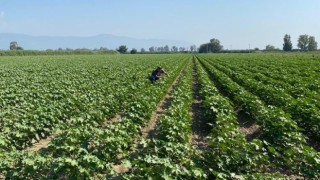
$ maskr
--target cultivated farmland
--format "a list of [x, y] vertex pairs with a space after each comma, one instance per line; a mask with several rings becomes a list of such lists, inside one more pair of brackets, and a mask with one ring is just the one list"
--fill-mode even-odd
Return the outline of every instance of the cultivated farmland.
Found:
[[[210, 54], [126, 55], [84, 55], [0, 57], [0, 178], [43, 179], [102, 179], [109, 178], [146, 179], [150, 176], [154, 179], [195, 179], [286, 178], [290, 179], [320, 178], [320, 54], [302, 53], [274, 54]], [[168, 76], [153, 84], [147, 79], [152, 70], [159, 65], [169, 72]]]

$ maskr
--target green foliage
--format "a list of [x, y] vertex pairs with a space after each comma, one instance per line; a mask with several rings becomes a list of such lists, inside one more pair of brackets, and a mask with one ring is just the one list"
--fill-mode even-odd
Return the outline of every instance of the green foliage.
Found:
[[268, 51], [275, 51], [276, 49], [274, 46], [269, 44], [269, 45], [266, 46], [265, 50]]
[[212, 39], [211, 39], [209, 43], [204, 44], [200, 45], [199, 52], [200, 53], [213, 53], [220, 52], [223, 48], [223, 46], [221, 45], [219, 40], [214, 38]]
[[[105, 177], [114, 174], [111, 164], [118, 163], [118, 155], [127, 153], [133, 144], [133, 139], [138, 136], [141, 128], [147, 123], [152, 111], [163, 96], [168, 87], [172, 82], [184, 60], [172, 62], [171, 57], [162, 61], [162, 65], [173, 77], [165, 79], [158, 84], [152, 85], [146, 77], [152, 69], [158, 65], [159, 61], [164, 55], [150, 61], [149, 56], [144, 56], [145, 60], [136, 62], [136, 58], [140, 59], [142, 57], [88, 56], [62, 56], [56, 58], [50, 57], [35, 57], [31, 60], [25, 57], [15, 60], [7, 56], [1, 65], [6, 68], [1, 69], [3, 86], [7, 87], [1, 94], [1, 107], [5, 113], [1, 114], [0, 127], [5, 130], [0, 133], [0, 152], [13, 151], [1, 157], [0, 170], [6, 177], [33, 178], [60, 178], [64, 177], [73, 178]], [[47, 135], [52, 133], [56, 134], [47, 148], [38, 152], [35, 157], [31, 156], [33, 153], [21, 150]], [[105, 127], [100, 125], [120, 111], [122, 117], [118, 122]], [[24, 86], [24, 91], [19, 90], [21, 84]], [[18, 80], [22, 83], [11, 84]], [[121, 58], [114, 62], [113, 58]], [[25, 160], [30, 156], [31, 160]]]
[[119, 52], [123, 54], [127, 52], [128, 48], [124, 45], [123, 45], [119, 46], [120, 47], [116, 50]]
[[[317, 180], [320, 176], [320, 154], [312, 146], [308, 139], [318, 142], [319, 132], [320, 84], [318, 79], [320, 55], [308, 53], [298, 54], [293, 53], [269, 54], [199, 55], [192, 60], [191, 55], [87, 55], [12, 57], [2, 57], [0, 61], [0, 129], [0, 175], [10, 179], [104, 179], [121, 177], [127, 179], [212, 179], [273, 179], [286, 178], [290, 175]], [[209, 123], [210, 132], [206, 138], [208, 143], [206, 148], [201, 149], [190, 143], [192, 120], [190, 112], [193, 101], [193, 64], [197, 73], [201, 99], [201, 110]], [[157, 106], [166, 94], [168, 89], [183, 67], [185, 67], [170, 97], [170, 103], [163, 116], [157, 121], [155, 138], [145, 140], [141, 135], [142, 128], [146, 126]], [[249, 140], [242, 131], [237, 118], [238, 112], [234, 110], [239, 109], [250, 117], [260, 128], [260, 136]], [[165, 68], [171, 75], [153, 84], [146, 78], [155, 67], [160, 65]], [[55, 135], [48, 146], [37, 152], [29, 152], [26, 148], [50, 135]], [[115, 165], [124, 165], [129, 171], [117, 174]], [[118, 113], [122, 117], [114, 122], [108, 121]]]
[[[318, 162], [319, 156], [318, 152], [306, 145], [306, 138], [301, 132], [301, 130], [293, 120], [290, 115], [284, 112], [288, 106], [291, 106], [290, 102], [285, 103], [286, 106], [282, 107], [283, 109], [272, 106], [266, 106], [263, 101], [259, 100], [272, 95], [278, 96], [277, 92], [273, 91], [273, 94], [266, 94], [265, 92], [257, 91], [259, 97], [253, 95], [249, 92], [255, 92], [255, 86], [248, 84], [254, 82], [250, 80], [250, 76], [242, 77], [242, 75], [246, 72], [238, 73], [229, 69], [228, 64], [223, 63], [223, 61], [211, 58], [206, 60], [205, 58], [200, 61], [212, 77], [215, 78], [225, 93], [233, 100], [235, 104], [241, 106], [243, 110], [253, 118], [262, 127], [263, 131], [262, 135], [264, 147], [266, 147], [270, 159], [274, 164], [274, 168], [284, 167], [293, 173], [300, 174], [311, 178], [318, 177], [320, 173], [318, 169], [320, 162]], [[313, 123], [312, 128], [317, 128], [318, 126], [309, 120], [308, 122]], [[280, 95], [279, 97], [284, 98], [284, 102], [286, 102], [285, 98], [289, 96]], [[260, 84], [255, 85], [260, 88], [265, 87]], [[294, 113], [289, 107], [288, 112]], [[292, 162], [303, 162], [299, 164], [295, 164]], [[240, 61], [232, 61], [236, 64]], [[308, 153], [308, 157], [304, 156]], [[309, 133], [305, 132], [306, 136]], [[299, 125], [303, 127], [300, 123]]]
[[137, 50], [133, 48], [130, 52], [130, 54], [136, 54], [137, 52]]
[[292, 49], [292, 47], [291, 36], [287, 34], [285, 35], [283, 41], [284, 39], [283, 50], [286, 51], [291, 51]]
[[125, 177], [129, 179], [145, 179], [151, 177], [155, 179], [167, 179], [173, 177], [180, 179], [205, 179], [207, 176], [201, 168], [204, 167], [197, 167], [196, 159], [199, 157], [189, 143], [191, 132], [191, 125], [192, 121], [189, 113], [190, 109], [190, 105], [192, 102], [192, 74], [191, 63], [189, 62], [174, 90], [171, 96], [172, 101], [164, 116], [159, 119], [157, 126], [157, 139], [149, 141], [137, 157], [132, 160], [132, 172]]
[[315, 38], [314, 36], [310, 36], [305, 34], [306, 35], [300, 35], [298, 39], [298, 48], [299, 48], [303, 51], [313, 51], [317, 50], [317, 41], [316, 43]]
[[314, 36], [310, 36], [309, 38], [309, 42], [308, 49], [309, 51], [313, 51], [317, 50], [317, 43]]
[[51, 55], [87, 55], [102, 54], [106, 55], [113, 54], [118, 54], [119, 52], [112, 50], [92, 50], [84, 49], [66, 50], [53, 50], [50, 49], [46, 50], [42, 50], [44, 51], [38, 50], [20, 50], [16, 51], [6, 50], [0, 50], [0, 56], [32, 56]]

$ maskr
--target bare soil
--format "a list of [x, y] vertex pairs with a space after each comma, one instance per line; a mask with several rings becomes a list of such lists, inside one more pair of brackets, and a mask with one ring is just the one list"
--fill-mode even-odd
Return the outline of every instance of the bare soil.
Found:
[[36, 152], [43, 148], [47, 148], [48, 146], [48, 145], [54, 137], [54, 135], [51, 135], [44, 139], [42, 139], [38, 142], [27, 148], [26, 149], [27, 151], [31, 151]]
[[105, 121], [102, 125], [102, 127], [106, 127], [111, 124], [118, 122], [121, 118], [121, 116], [119, 112], [118, 114], [117, 114], [112, 118]]
[[253, 119], [242, 110], [239, 110], [235, 111], [237, 115], [238, 122], [241, 128], [240, 129], [241, 132], [244, 133], [246, 138], [249, 142], [256, 138], [259, 138], [262, 133], [261, 127], [258, 125], [256, 123]]
[[120, 174], [121, 173], [125, 173], [129, 171], [129, 168], [128, 168], [123, 165], [112, 165], [112, 169], [117, 173]]
[[195, 63], [193, 60], [193, 82], [192, 86], [193, 90], [193, 101], [191, 106], [191, 110], [192, 110], [190, 113], [192, 117], [192, 135], [190, 139], [192, 145], [198, 147], [199, 149], [203, 149], [207, 148], [208, 145], [207, 138], [206, 138], [209, 134], [212, 127], [209, 125], [207, 120], [204, 116], [202, 106], [201, 108], [202, 99], [199, 93], [199, 88], [198, 75]]

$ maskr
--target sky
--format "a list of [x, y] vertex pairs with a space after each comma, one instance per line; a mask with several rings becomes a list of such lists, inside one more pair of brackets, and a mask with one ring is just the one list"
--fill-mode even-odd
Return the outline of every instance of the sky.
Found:
[[320, 0], [314, 0], [193, 0], [23, 0], [0, 0], [0, 33], [19, 33], [31, 35], [64, 36], [90, 36], [102, 34], [108, 34], [145, 39], [155, 39], [184, 40], [198, 45], [208, 42], [213, 38], [219, 39], [225, 49], [241, 49], [256, 48], [264, 49], [269, 44], [281, 49], [284, 35], [289, 34], [295, 49], [299, 35], [306, 34], [316, 37], [316, 41], [320, 41]]

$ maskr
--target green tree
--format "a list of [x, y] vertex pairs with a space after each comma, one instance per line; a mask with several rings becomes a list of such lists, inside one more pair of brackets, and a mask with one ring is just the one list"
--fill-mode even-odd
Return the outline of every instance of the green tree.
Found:
[[141, 48], [140, 52], [143, 53], [145, 53], [147, 51], [143, 48]]
[[182, 52], [186, 50], [185, 47], [179, 47], [179, 51]]
[[269, 45], [266, 46], [265, 50], [268, 51], [274, 51], [276, 49], [275, 46], [269, 44]]
[[116, 50], [121, 53], [126, 53], [128, 49], [125, 45], [123, 45], [119, 46], [120, 47]]
[[314, 36], [310, 36], [309, 39], [308, 49], [309, 51], [313, 51], [317, 50], [317, 43]]
[[168, 45], [165, 45], [164, 48], [164, 52], [169, 52], [170, 50]]
[[211, 49], [211, 52], [218, 52], [222, 50], [223, 48], [223, 46], [221, 45], [219, 40], [214, 38], [210, 40], [211, 47], [210, 51]]
[[199, 49], [199, 53], [209, 53], [210, 52], [209, 45], [210, 47], [210, 43], [208, 43], [200, 45]]
[[223, 46], [221, 45], [219, 40], [214, 38], [212, 39], [211, 39], [209, 43], [204, 44], [200, 45], [199, 52], [200, 53], [210, 53], [215, 52], [213, 53], [221, 51], [223, 48]]
[[172, 46], [171, 51], [174, 52], [178, 52], [178, 47], [176, 46]]
[[132, 54], [136, 54], [137, 52], [138, 51], [134, 48], [129, 52]]
[[285, 35], [284, 37], [283, 41], [284, 39], [283, 50], [286, 51], [291, 51], [292, 49], [292, 44], [290, 35], [286, 34]]
[[12, 41], [11, 43], [10, 41], [10, 50], [17, 50], [18, 46], [18, 43], [16, 41]]
[[149, 52], [155, 52], [155, 47], [153, 46], [149, 48]]
[[298, 48], [299, 48], [304, 51], [307, 51], [308, 50], [309, 40], [309, 36], [305, 34], [306, 35], [300, 35], [298, 39], [298, 45], [297, 43]]
[[191, 44], [190, 49], [191, 52], [195, 52], [197, 48], [196, 45], [192, 45]]

